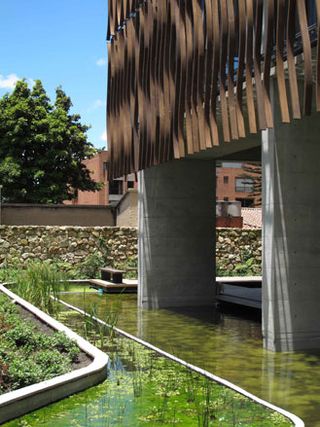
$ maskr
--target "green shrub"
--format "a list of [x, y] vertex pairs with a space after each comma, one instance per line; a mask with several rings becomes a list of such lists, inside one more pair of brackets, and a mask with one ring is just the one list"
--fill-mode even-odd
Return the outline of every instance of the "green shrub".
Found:
[[63, 374], [71, 370], [73, 362], [77, 362], [80, 351], [75, 342], [71, 341], [63, 332], [55, 332], [49, 335], [37, 331], [35, 325], [30, 321], [21, 318], [17, 309], [13, 303], [4, 295], [0, 294], [0, 394], [7, 391], [12, 390]]
[[23, 355], [17, 354], [12, 359], [9, 364], [8, 371], [8, 378], [10, 382], [12, 390], [18, 388], [27, 386], [41, 381], [43, 377], [42, 375], [41, 368], [35, 361], [34, 359], [27, 358]]
[[93, 253], [87, 256], [86, 260], [82, 262], [80, 266], [79, 267], [79, 273], [81, 278], [83, 279], [87, 278], [89, 279], [96, 278], [100, 277], [100, 268], [105, 266], [106, 262], [105, 257], [101, 254], [97, 252], [98, 253]]

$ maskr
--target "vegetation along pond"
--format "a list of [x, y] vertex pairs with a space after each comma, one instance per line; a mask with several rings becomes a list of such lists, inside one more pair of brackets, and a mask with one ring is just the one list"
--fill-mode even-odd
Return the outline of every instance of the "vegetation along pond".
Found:
[[[223, 386], [216, 383], [172, 361], [160, 356], [156, 353], [133, 341], [115, 334], [103, 325], [99, 325], [91, 319], [64, 307], [58, 316], [64, 323], [85, 336], [96, 345], [106, 350], [111, 357], [109, 378], [100, 385], [5, 424], [6, 427], [21, 426], [123, 426], [220, 426], [224, 427], [235, 426], [289, 426], [293, 424], [280, 415]], [[138, 319], [134, 309], [135, 298], [131, 296], [109, 296], [83, 292], [63, 294], [62, 298], [83, 307], [93, 315], [98, 315], [112, 323], [118, 322], [123, 327], [123, 317], [127, 311], [128, 329], [132, 329], [133, 321]], [[159, 311], [159, 323], [157, 330], [164, 325]]]
[[[304, 420], [307, 427], [320, 427], [320, 352], [274, 353], [263, 349], [261, 331], [261, 322], [259, 312], [244, 310], [238, 312], [214, 310], [212, 308], [191, 310], [138, 310], [135, 295], [100, 295], [96, 293], [87, 293], [85, 304], [96, 304], [98, 316], [103, 317], [106, 312], [112, 310], [119, 313], [117, 326], [122, 329], [137, 336], [186, 361], [209, 371], [238, 385], [248, 391], [299, 416]], [[83, 307], [83, 297], [82, 292], [62, 295], [64, 301], [76, 306]]]

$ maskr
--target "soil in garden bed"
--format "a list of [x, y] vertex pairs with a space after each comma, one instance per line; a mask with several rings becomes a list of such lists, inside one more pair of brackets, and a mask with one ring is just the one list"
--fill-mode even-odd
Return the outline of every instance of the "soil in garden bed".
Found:
[[[33, 324], [36, 331], [48, 335], [52, 335], [56, 330], [49, 326], [49, 325], [42, 321], [32, 313], [24, 308], [18, 304], [15, 305], [21, 318]], [[91, 363], [93, 359], [88, 355], [84, 352], [80, 350], [77, 361], [72, 364], [72, 370], [80, 369], [87, 366]]]
[[76, 342], [68, 337], [65, 333], [56, 330], [22, 306], [13, 301], [4, 294], [0, 292], [0, 395], [15, 390], [74, 371], [87, 366], [92, 362], [92, 358], [79, 348]]

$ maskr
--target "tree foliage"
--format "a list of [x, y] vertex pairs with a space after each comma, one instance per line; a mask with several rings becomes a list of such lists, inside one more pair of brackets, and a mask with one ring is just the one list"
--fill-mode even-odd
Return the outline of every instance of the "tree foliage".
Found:
[[94, 182], [90, 177], [90, 172], [82, 163], [84, 159], [92, 157], [95, 153], [95, 149], [87, 139], [88, 126], [81, 124], [79, 115], [70, 113], [72, 105], [71, 99], [65, 94], [61, 87], [57, 88], [55, 102], [51, 103], [41, 82], [37, 80], [31, 90], [25, 81], [19, 81], [11, 94], [4, 95], [0, 100], [0, 183], [3, 187], [2, 193], [5, 201], [20, 203], [60, 203], [67, 199], [75, 198], [78, 190], [95, 191], [101, 189], [101, 184]]

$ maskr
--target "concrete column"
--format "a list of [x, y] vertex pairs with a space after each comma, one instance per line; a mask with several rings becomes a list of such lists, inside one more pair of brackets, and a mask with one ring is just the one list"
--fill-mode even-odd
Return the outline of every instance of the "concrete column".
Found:
[[139, 229], [139, 281], [138, 302], [141, 307], [150, 308], [184, 306], [211, 305], [214, 300], [215, 248], [215, 162], [211, 160], [177, 160], [150, 168], [139, 173], [139, 199], [138, 203]]
[[266, 348], [271, 350], [288, 351], [320, 347], [320, 187], [320, 122], [318, 114], [293, 122], [288, 125], [276, 125], [275, 130], [265, 130], [262, 135], [263, 193], [263, 331]]

